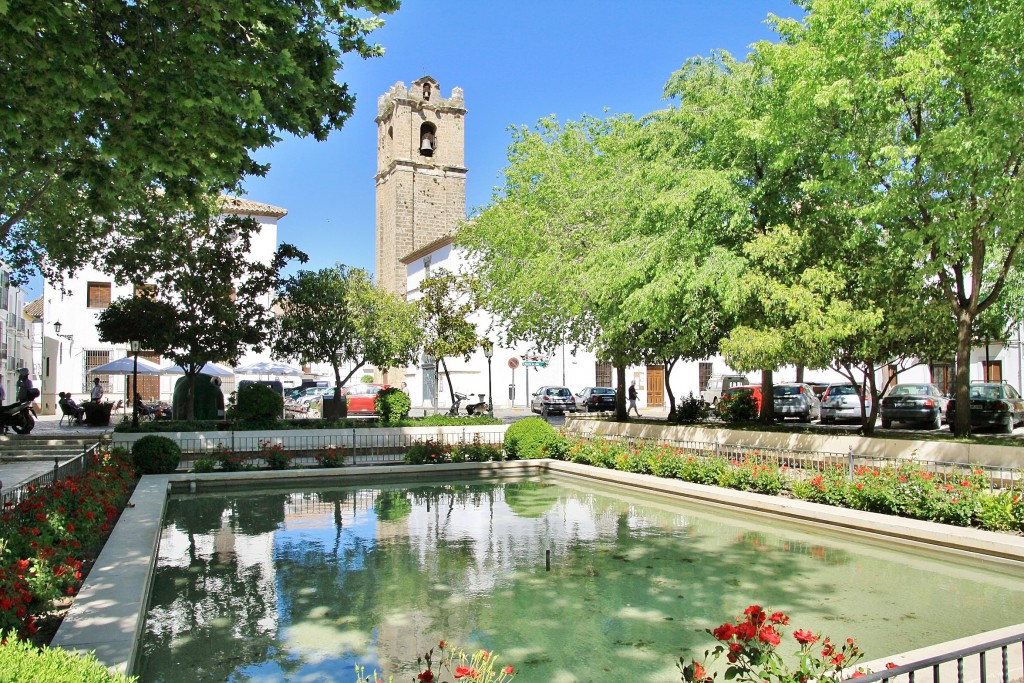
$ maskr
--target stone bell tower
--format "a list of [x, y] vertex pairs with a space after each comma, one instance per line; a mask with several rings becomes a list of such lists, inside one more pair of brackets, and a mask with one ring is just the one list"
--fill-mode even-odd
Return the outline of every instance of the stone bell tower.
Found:
[[404, 256], [440, 238], [451, 234], [466, 217], [465, 185], [467, 169], [464, 164], [464, 102], [462, 88], [454, 87], [450, 98], [442, 98], [437, 80], [425, 75], [408, 88], [400, 81], [378, 99], [378, 161], [376, 177], [376, 275], [378, 285], [403, 296], [406, 291], [406, 266], [400, 261]]

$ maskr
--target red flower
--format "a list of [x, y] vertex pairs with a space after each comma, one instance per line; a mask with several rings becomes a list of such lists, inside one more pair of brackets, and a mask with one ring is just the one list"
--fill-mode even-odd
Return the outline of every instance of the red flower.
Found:
[[481, 653], [483, 660], [485, 661], [489, 659], [490, 653], [484, 649], [481, 649], [480, 653]]
[[431, 670], [427, 669], [421, 673], [417, 676], [417, 680], [422, 681], [429, 683], [434, 680], [434, 675]]
[[751, 605], [746, 608], [743, 613], [745, 615], [756, 615], [760, 614], [763, 610], [759, 605]]
[[893, 662], [889, 662], [885, 665], [887, 669], [892, 669], [897, 668], [897, 664]]
[[769, 621], [773, 624], [778, 624], [787, 625], [789, 622], [789, 617], [781, 612], [774, 612], [768, 617]]
[[439, 649], [444, 649], [446, 644], [445, 641], [441, 640], [439, 644]]
[[729, 641], [735, 634], [735, 629], [733, 625], [729, 623], [725, 623], [712, 631], [712, 635], [717, 639], [721, 641]]
[[757, 627], [753, 624], [748, 622], [740, 624], [735, 627], [735, 634], [739, 639], [746, 640], [753, 639], [757, 633]]
[[779, 634], [772, 626], [763, 626], [758, 633], [759, 640], [774, 646], [780, 645], [781, 640]]
[[850, 677], [851, 678], [857, 678], [865, 676], [866, 674], [862, 671], [858, 669], [858, 670], [853, 673]]
[[478, 678], [479, 673], [475, 670], [469, 667], [464, 666], [460, 666], [456, 668], [454, 674], [454, 678], [457, 679], [465, 677], [472, 679]]
[[793, 632], [793, 637], [801, 644], [813, 644], [817, 642], [818, 638], [815, 634], [805, 630], [798, 630]]
[[514, 668], [511, 666], [507, 666], [502, 670], [504, 674], [510, 675], [514, 673]]

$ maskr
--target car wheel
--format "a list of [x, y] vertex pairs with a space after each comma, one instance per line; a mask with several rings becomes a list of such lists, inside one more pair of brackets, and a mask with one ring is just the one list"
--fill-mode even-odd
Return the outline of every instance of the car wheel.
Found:
[[884, 429], [888, 429], [890, 428], [892, 423], [891, 419], [883, 418], [881, 420], [881, 427]]
[[800, 416], [799, 417], [799, 421], [803, 423], [808, 423], [811, 421], [809, 412], [804, 414]]
[[1014, 430], [1014, 421], [1013, 414], [1009, 413], [1006, 418], [1005, 424], [1002, 425], [1002, 429], [1003, 433], [1008, 434], [1012, 434]]
[[540, 414], [545, 420], [548, 416], [549, 411], [546, 405], [542, 405], [541, 407]]
[[937, 413], [932, 422], [930, 428], [936, 430], [940, 430], [942, 426], [942, 422], [941, 413]]
[[821, 424], [830, 424], [833, 420], [833, 419], [826, 416], [822, 416], [820, 419]]

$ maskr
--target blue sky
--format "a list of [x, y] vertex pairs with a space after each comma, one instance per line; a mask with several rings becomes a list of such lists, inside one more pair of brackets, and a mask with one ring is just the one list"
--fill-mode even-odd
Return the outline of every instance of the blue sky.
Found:
[[290, 213], [279, 222], [279, 240], [297, 245], [311, 256], [305, 268], [320, 269], [338, 262], [374, 271], [376, 138], [376, 98], [399, 80], [407, 85], [423, 75], [434, 76], [446, 98], [456, 86], [464, 89], [466, 106], [467, 210], [484, 207], [490, 200], [506, 162], [510, 126], [529, 125], [550, 114], [562, 121], [615, 112], [641, 115], [668, 105], [661, 97], [664, 84], [686, 59], [722, 48], [741, 58], [755, 41], [775, 38], [764, 22], [769, 13], [798, 17], [801, 11], [786, 0], [640, 0], [629, 4], [604, 0], [524, 0], [498, 3], [487, 0], [407, 0], [372, 37], [387, 49], [383, 57], [366, 61], [350, 56], [338, 77], [357, 95], [356, 113], [324, 142], [289, 137], [257, 158], [272, 165], [268, 175], [246, 182], [247, 197], [286, 208]]

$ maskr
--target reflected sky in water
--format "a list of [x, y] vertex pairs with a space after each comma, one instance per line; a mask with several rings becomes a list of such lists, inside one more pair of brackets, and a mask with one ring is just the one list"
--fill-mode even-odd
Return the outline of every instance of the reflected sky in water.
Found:
[[[715, 643], [706, 632], [754, 603], [792, 615], [791, 627], [820, 631], [835, 638], [856, 637], [870, 659], [1016, 623], [1024, 603], [1024, 575], [1021, 570], [859, 540], [824, 531], [706, 507], [681, 506], [665, 498], [555, 479], [504, 483], [463, 483], [400, 487], [386, 485], [309, 490], [175, 496], [169, 501], [138, 671], [141, 682], [354, 681], [356, 663], [406, 681], [416, 673], [415, 658], [441, 640], [495, 651], [527, 681], [678, 681], [677, 657], [698, 655]], [[791, 638], [780, 651], [797, 650]]]

